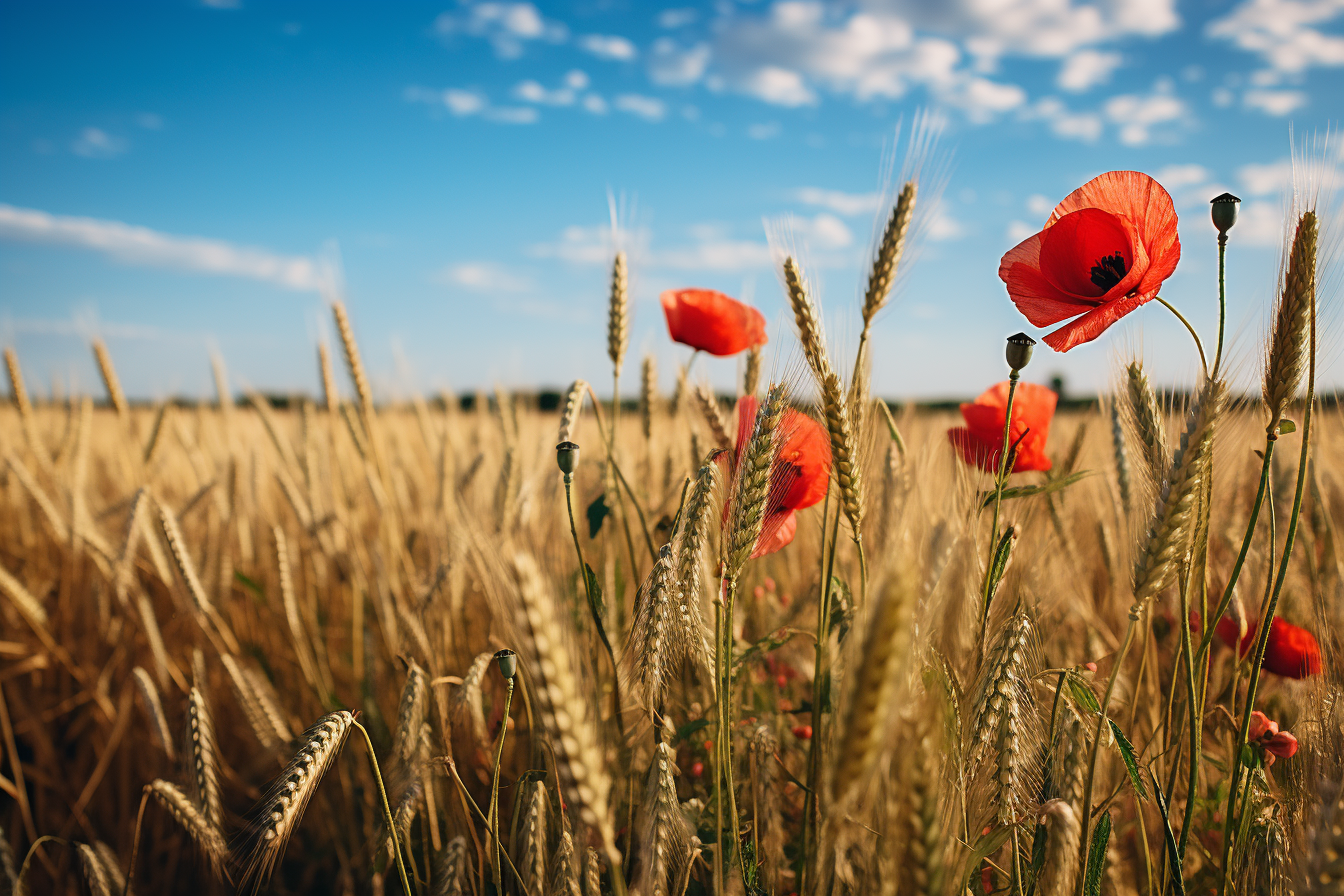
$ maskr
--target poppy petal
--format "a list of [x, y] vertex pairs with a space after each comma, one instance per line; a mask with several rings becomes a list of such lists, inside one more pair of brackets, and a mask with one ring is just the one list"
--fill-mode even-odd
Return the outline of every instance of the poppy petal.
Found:
[[1044, 337], [1043, 341], [1057, 351], [1065, 352], [1078, 345], [1094, 340], [1113, 324], [1126, 315], [1154, 298], [1157, 291], [1147, 294], [1136, 294], [1124, 297], [1097, 307]]
[[785, 511], [768, 514], [763, 522], [761, 532], [751, 556], [754, 559], [779, 550], [791, 543], [796, 534], [797, 524], [796, 512]]
[[717, 291], [704, 289], [665, 290], [660, 297], [671, 337], [675, 341], [717, 356], [734, 355], [748, 348], [764, 344], [767, 340], [764, 317], [759, 311]]

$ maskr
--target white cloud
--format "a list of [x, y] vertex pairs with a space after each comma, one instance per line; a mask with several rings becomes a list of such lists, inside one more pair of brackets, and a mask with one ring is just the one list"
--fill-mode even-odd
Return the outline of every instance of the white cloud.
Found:
[[684, 49], [670, 38], [664, 37], [656, 40], [652, 46], [648, 66], [649, 77], [657, 84], [668, 85], [685, 85], [695, 83], [703, 77], [710, 62], [711, 52], [709, 45], [702, 43]]
[[613, 104], [616, 109], [632, 114], [651, 122], [661, 121], [666, 116], [666, 106], [664, 102], [656, 98], [635, 94], [623, 94], [614, 99]]
[[629, 61], [637, 58], [638, 52], [634, 44], [629, 40], [623, 37], [614, 35], [594, 35], [583, 36], [578, 42], [580, 48], [593, 55], [603, 59], [619, 61]]
[[434, 30], [442, 37], [448, 37], [460, 32], [489, 40], [500, 58], [515, 58], [521, 55], [526, 42], [540, 40], [558, 44], [568, 38], [568, 30], [563, 23], [547, 20], [533, 4], [525, 2], [481, 2], [468, 5], [458, 14], [446, 12], [439, 15], [435, 21]]
[[590, 78], [583, 70], [575, 69], [568, 72], [565, 77], [564, 82], [565, 86], [574, 90], [585, 90], [590, 84]]
[[582, 104], [583, 108], [591, 114], [600, 115], [605, 115], [608, 111], [608, 106], [605, 100], [600, 96], [596, 94], [589, 94], [584, 97]]
[[878, 193], [857, 194], [812, 187], [802, 187], [795, 192], [796, 199], [804, 204], [819, 206], [841, 215], [852, 216], [874, 213], [880, 207], [883, 197]]
[[488, 100], [481, 94], [474, 91], [455, 89], [445, 89], [441, 95], [444, 106], [455, 116], [466, 116], [476, 114], [484, 110], [488, 105]]
[[1233, 238], [1238, 244], [1274, 248], [1282, 246], [1285, 232], [1284, 212], [1281, 203], [1271, 200], [1255, 200], [1241, 203], [1236, 226], [1232, 233]]
[[528, 291], [532, 285], [527, 279], [512, 272], [503, 266], [493, 262], [469, 262], [448, 266], [432, 275], [431, 279], [435, 282], [445, 285], [462, 287], [473, 291], [485, 293], [515, 293]]
[[493, 106], [483, 111], [482, 116], [488, 120], [499, 123], [510, 124], [533, 124], [539, 120], [539, 115], [536, 109], [529, 107], [503, 107]]
[[1029, 196], [1026, 202], [1026, 209], [1033, 215], [1043, 219], [1048, 218], [1057, 204], [1044, 195], [1036, 194]]
[[668, 29], [673, 29], [694, 23], [698, 18], [698, 11], [693, 8], [674, 8], [664, 10], [660, 13], [657, 20], [660, 27]]
[[953, 89], [944, 92], [943, 99], [953, 105], [961, 108], [972, 122], [983, 123], [993, 120], [997, 115], [1025, 105], [1027, 98], [1025, 90], [1014, 84], [999, 83], [979, 76], [975, 76], [960, 81]]
[[1210, 180], [1213, 175], [1200, 164], [1190, 164], [1170, 164], [1160, 169], [1153, 174], [1154, 178], [1169, 191], [1173, 191], [1188, 187], [1204, 184]]
[[147, 130], [158, 130], [162, 129], [164, 123], [162, 118], [159, 114], [145, 112], [137, 115], [135, 120], [138, 125]]
[[1112, 74], [1122, 61], [1122, 57], [1119, 53], [1085, 49], [1076, 52], [1069, 56], [1061, 67], [1056, 82], [1061, 89], [1072, 92], [1083, 92], [1109, 81]]
[[853, 244], [854, 240], [853, 234], [840, 218], [823, 211], [811, 219], [803, 218], [794, 218], [789, 222], [795, 238], [800, 238], [813, 249], [822, 250], [831, 250], [847, 248]]
[[758, 123], [748, 126], [747, 130], [747, 134], [751, 139], [760, 140], [772, 139], [780, 135], [782, 128], [779, 122], [769, 122], [767, 123]]
[[[479, 116], [488, 121], [510, 124], [530, 124], [540, 120], [536, 108], [522, 107], [493, 106], [484, 94], [476, 90], [452, 88], [437, 91], [417, 86], [406, 87], [403, 95], [407, 102], [421, 103], [434, 107], [442, 107], [455, 117]], [[524, 81], [515, 87], [515, 96], [527, 101], [557, 105], [568, 105], [574, 103], [574, 97], [565, 93], [569, 88], [561, 88], [556, 91], [547, 91], [534, 81]]]
[[1017, 244], [1040, 231], [1040, 227], [1020, 221], [1015, 220], [1010, 222], [1007, 228], [1006, 234], [1008, 241], [1013, 244]]
[[1263, 164], [1247, 164], [1237, 170], [1238, 180], [1244, 192], [1250, 196], [1257, 197], [1279, 194], [1286, 190], [1293, 181], [1293, 165], [1291, 159], [1285, 158], [1275, 162]]
[[221, 9], [237, 9], [241, 8], [241, 3], [237, 0], [201, 0], [201, 5], [208, 8]]
[[1258, 110], [1273, 116], [1284, 116], [1307, 104], [1308, 98], [1305, 92], [1294, 90], [1251, 89], [1243, 95], [1243, 102], [1246, 107]]
[[798, 72], [777, 66], [767, 65], [752, 71], [741, 80], [740, 87], [744, 92], [768, 103], [789, 107], [815, 104], [817, 100], [815, 93], [808, 87], [803, 78]]
[[526, 102], [556, 106], [571, 106], [576, 100], [576, 92], [570, 87], [561, 87], [554, 90], [548, 90], [534, 80], [526, 80], [516, 85], [513, 92], [515, 97]]
[[128, 147], [127, 141], [121, 138], [115, 137], [96, 127], [86, 127], [71, 144], [71, 151], [78, 155], [88, 158], [99, 158], [106, 159], [115, 157], [125, 152]]
[[954, 241], [964, 235], [965, 229], [962, 223], [949, 216], [939, 208], [929, 222], [927, 234], [930, 240], [936, 242]]
[[1234, 95], [1232, 91], [1225, 87], [1217, 87], [1211, 93], [1211, 101], [1215, 107], [1226, 108], [1232, 105], [1234, 101]]
[[1044, 120], [1056, 136], [1090, 142], [1097, 140], [1103, 132], [1104, 123], [1100, 115], [1090, 112], [1072, 112], [1058, 97], [1045, 97], [1023, 110], [1022, 117], [1028, 120]]
[[1187, 108], [1179, 98], [1160, 90], [1147, 95], [1121, 95], [1113, 97], [1104, 104], [1105, 116], [1119, 128], [1119, 137], [1122, 143], [1133, 146], [1145, 145], [1150, 141], [1152, 129], [1156, 126], [1182, 120], [1187, 114]]
[[1208, 24], [1206, 33], [1212, 37], [1228, 40], [1241, 49], [1257, 54], [1276, 70], [1287, 73], [1298, 73], [1315, 66], [1344, 66], [1344, 37], [1322, 32], [1316, 26], [1332, 23], [1344, 14], [1344, 0], [1246, 0], [1229, 14]]
[[219, 240], [171, 235], [117, 221], [54, 215], [41, 211], [0, 204], [0, 239], [69, 246], [97, 251], [122, 263], [252, 279], [295, 290], [322, 291], [334, 285], [334, 274], [329, 268], [311, 257], [278, 255], [263, 249], [241, 247]]

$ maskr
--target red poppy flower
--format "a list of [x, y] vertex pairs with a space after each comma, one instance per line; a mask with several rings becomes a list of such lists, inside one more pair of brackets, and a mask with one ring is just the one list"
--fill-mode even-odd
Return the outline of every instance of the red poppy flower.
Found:
[[1250, 724], [1248, 730], [1248, 742], [1257, 746], [1264, 750], [1264, 764], [1271, 767], [1276, 757], [1290, 758], [1296, 753], [1299, 745], [1295, 736], [1286, 731], [1281, 731], [1277, 722], [1269, 719], [1261, 712], [1257, 710], [1251, 712]]
[[[1310, 632], [1276, 616], [1272, 621], [1262, 668], [1284, 677], [1299, 679], [1321, 673], [1321, 660], [1318, 642]], [[1238, 631], [1237, 623], [1229, 617], [1223, 616], [1214, 629], [1222, 641], [1230, 647], [1236, 643]], [[1244, 659], [1254, 647], [1258, 620], [1251, 620], [1246, 635], [1242, 638], [1238, 653]]]
[[[966, 463], [976, 465], [988, 472], [997, 473], [1001, 460], [1009, 383], [1005, 381], [993, 386], [972, 403], [959, 406], [967, 426], [949, 429], [948, 434], [950, 440]], [[1044, 451], [1050, 425], [1056, 406], [1058, 395], [1048, 388], [1030, 383], [1019, 383], [1014, 396], [1012, 425], [1009, 442], [1018, 446], [1012, 472], [1050, 470], [1052, 464]]]
[[[829, 437], [826, 429], [805, 414], [787, 407], [779, 426], [779, 445], [771, 467], [769, 493], [763, 525], [751, 557], [756, 558], [783, 548], [793, 540], [797, 527], [796, 511], [815, 505], [825, 497], [829, 483], [831, 456]], [[736, 470], [750, 437], [759, 405], [755, 396], [745, 396], [737, 402], [738, 428], [736, 446], [730, 460], [730, 472]]]
[[702, 289], [665, 290], [660, 297], [671, 337], [675, 341], [717, 356], [734, 355], [746, 349], [765, 344], [767, 340], [764, 317], [760, 312], [717, 291]]
[[1114, 171], [1100, 175], [1070, 194], [1057, 206], [1041, 231], [1004, 254], [998, 271], [1012, 300], [1033, 326], [1045, 327], [1074, 317], [1071, 322], [1046, 336], [1044, 341], [1060, 353], [1094, 339], [1122, 317], [1154, 298], [1165, 280], [1174, 272], [1180, 256], [1176, 214], [1170, 194], [1151, 177], [1136, 171]]

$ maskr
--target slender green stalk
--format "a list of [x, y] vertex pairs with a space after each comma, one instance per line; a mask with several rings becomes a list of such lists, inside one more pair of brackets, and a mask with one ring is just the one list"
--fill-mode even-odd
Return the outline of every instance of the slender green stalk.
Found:
[[1203, 345], [1197, 332], [1189, 321], [1175, 307], [1160, 296], [1154, 296], [1155, 300], [1159, 302], [1174, 314], [1186, 328], [1194, 339], [1201, 361], [1202, 368], [1206, 378], [1208, 375], [1208, 365]]
[[514, 686], [514, 678], [510, 677], [507, 684], [506, 699], [498, 744], [492, 770], [492, 781], [489, 814], [492, 845], [492, 868], [496, 893], [503, 894], [499, 838], [499, 808], [498, 804], [500, 767], [506, 738], [512, 697]]
[[733, 848], [746, 887], [747, 881], [745, 864], [739, 842], [740, 823], [736, 804], [732, 754], [732, 741], [733, 723], [732, 712], [733, 690], [733, 613], [737, 585], [736, 578], [727, 579], [723, 610], [724, 619], [721, 646], [723, 657], [722, 666], [723, 670], [719, 690], [720, 721], [719, 732], [716, 745], [720, 754], [723, 771], [723, 785], [726, 789], [728, 804], [728, 816]]
[[1190, 613], [1189, 589], [1191, 577], [1188, 573], [1183, 579], [1180, 589], [1181, 621], [1183, 666], [1185, 671], [1189, 713], [1190, 739], [1189, 776], [1185, 809], [1177, 850], [1178, 866], [1183, 868], [1196, 799], [1201, 748], [1202, 725], [1201, 721], [1202, 705], [1196, 685], [1195, 666], [1189, 622]]
[[405, 896], [413, 896], [403, 859], [395, 822], [370, 736], [364, 726], [356, 720], [352, 724], [360, 731], [364, 738], [370, 763], [377, 786], [380, 799], [391, 842], [396, 864]]
[[[815, 735], [808, 741], [806, 793], [804, 799], [803, 833], [805, 858], [800, 886], [800, 893], [810, 894], [809, 886], [814, 874], [812, 859], [815, 854], [816, 816], [817, 810], [816, 791], [818, 752], [818, 740], [817, 733], [820, 729], [820, 690], [825, 659], [823, 653], [829, 640], [829, 576], [827, 564], [828, 556], [833, 557], [827, 550], [828, 523], [830, 519], [831, 491], [829, 487], [823, 504], [820, 582], [814, 665], [813, 693], [811, 709], [811, 724]], [[837, 508], [836, 527], [838, 532], [839, 508]]]
[[998, 530], [1003, 488], [1010, 472], [1009, 461], [1012, 415], [1016, 390], [1020, 375], [1020, 370], [1011, 370], [1009, 377], [1009, 386], [1001, 453], [995, 480], [995, 493], [994, 510], [984, 580], [982, 590], [982, 600], [980, 644], [980, 654], [983, 659], [990, 604], [992, 596], [994, 563], [999, 535]]
[[1226, 250], [1228, 239], [1226, 231], [1218, 233], [1218, 283], [1219, 305], [1219, 320], [1216, 350], [1212, 377], [1216, 379], [1219, 373], [1223, 354], [1226, 313], [1225, 278], [1225, 268]]
[[717, 747], [723, 738], [722, 721], [722, 704], [725, 698], [722, 690], [723, 672], [723, 660], [721, 647], [723, 639], [723, 582], [721, 578], [714, 600], [715, 630], [715, 677], [719, 704], [716, 708], [717, 728], [713, 756], [715, 779], [716, 842], [713, 861], [714, 893], [724, 893], [724, 846], [723, 765], [721, 752]]
[[139, 846], [140, 833], [147, 804], [151, 791], [150, 785], [146, 785], [143, 790], [133, 834], [132, 849], [130, 860], [122, 890], [120, 896], [129, 896], [131, 888]]

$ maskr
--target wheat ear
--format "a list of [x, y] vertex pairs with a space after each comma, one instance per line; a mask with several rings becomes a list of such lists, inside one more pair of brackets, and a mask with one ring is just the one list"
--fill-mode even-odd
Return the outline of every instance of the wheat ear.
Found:
[[677, 639], [680, 628], [675, 624], [673, 602], [675, 595], [671, 546], [663, 545], [654, 566], [637, 596], [634, 616], [621, 661], [628, 685], [642, 695], [656, 725], [663, 705], [676, 661], [683, 652]]
[[786, 839], [777, 759], [779, 743], [769, 725], [758, 725], [750, 738], [750, 760], [753, 764], [751, 778], [753, 817], [753, 831], [756, 841], [756, 857], [760, 865], [760, 873], [768, 891], [777, 893], [781, 874], [785, 867], [785, 847]]
[[646, 354], [643, 359], [641, 369], [641, 427], [645, 440], [651, 439], [652, 433], [653, 418], [657, 408], [658, 399], [657, 388], [657, 374], [656, 363], [652, 355]]
[[129, 417], [129, 406], [126, 399], [110, 355], [103, 340], [96, 338], [91, 342], [98, 369], [106, 390], [110, 404], [119, 416], [124, 420]]
[[303, 675], [311, 687], [319, 691], [320, 680], [313, 648], [304, 626], [294, 586], [288, 548], [283, 529], [279, 526], [273, 526], [272, 533], [276, 555], [282, 601], [287, 623]]
[[918, 186], [914, 180], [905, 183], [890, 213], [872, 265], [864, 300], [862, 316], [865, 331], [869, 326], [874, 316], [886, 305], [905, 245], [916, 205]]
[[522, 668], [531, 676], [533, 694], [551, 738], [557, 775], [570, 803], [585, 825], [598, 836], [611, 867], [613, 879], [620, 874], [621, 859], [615, 843], [615, 834], [609, 799], [612, 786], [589, 709], [589, 700], [573, 662], [573, 655], [560, 641], [565, 628], [554, 601], [545, 586], [535, 560], [522, 553], [514, 558], [518, 579], [518, 606], [514, 618]]
[[730, 580], [736, 579], [755, 548], [763, 526], [770, 485], [770, 473], [777, 449], [777, 435], [785, 406], [786, 388], [782, 383], [771, 386], [757, 413], [751, 436], [736, 474], [733, 499], [722, 549], [725, 577]]
[[676, 768], [672, 751], [666, 743], [659, 742], [649, 769], [645, 793], [637, 826], [640, 859], [639, 866], [631, 886], [631, 891], [642, 896], [670, 896], [669, 882], [688, 858], [688, 845], [691, 829], [681, 810], [676, 788]]
[[708, 642], [709, 634], [702, 612], [702, 570], [709, 547], [710, 510], [718, 479], [717, 453], [706, 460], [698, 471], [683, 513], [674, 587], [679, 601], [679, 612], [674, 615], [674, 624], [679, 627], [678, 641], [707, 680], [712, 680], [713, 655]]
[[820, 387], [837, 480], [841, 490], [841, 504], [856, 539], [860, 539], [863, 508], [863, 486], [857, 452], [855, 424], [851, 417], [851, 410], [839, 377], [832, 366], [826, 351], [819, 316], [810, 296], [808, 284], [796, 260], [790, 257], [784, 261], [784, 279], [804, 353]]
[[1034, 709], [1034, 697], [1030, 686], [1035, 640], [1034, 626], [1029, 616], [1020, 612], [1005, 625], [988, 655], [973, 703], [971, 730], [966, 759], [967, 766], [974, 766], [988, 754], [992, 754], [995, 772], [992, 791], [999, 824], [1013, 824], [1033, 793], [1027, 765], [1030, 759], [1028, 716]]
[[1319, 225], [1315, 211], [1306, 211], [1299, 218], [1290, 251], [1279, 300], [1276, 307], [1274, 327], [1265, 364], [1263, 395], [1270, 414], [1270, 420], [1267, 430], [1272, 435], [1277, 435], [1278, 426], [1298, 390], [1304, 372], [1311, 310], [1315, 304], [1317, 255], [1319, 238]]
[[300, 736], [302, 745], [260, 803], [244, 860], [243, 888], [256, 888], [265, 884], [322, 778], [333, 764], [354, 723], [354, 716], [346, 710], [326, 714]]
[[25, 428], [31, 430], [33, 419], [33, 411], [16, 354], [11, 348], [5, 348], [4, 353], [4, 358], [9, 379], [11, 394]]
[[861, 652], [855, 663], [852, 690], [839, 734], [844, 747], [837, 758], [834, 775], [835, 804], [842, 806], [868, 779], [889, 738], [892, 717], [900, 705], [904, 681], [908, 676], [915, 595], [913, 589], [896, 577], [883, 588], [871, 614]]
[[185, 753], [190, 763], [191, 778], [194, 801], [210, 825], [218, 829], [222, 821], [222, 806], [219, 779], [219, 762], [212, 715], [199, 683], [189, 689], [186, 718]]
[[199, 807], [184, 793], [172, 783], [162, 779], [157, 779], [147, 786], [152, 795], [161, 803], [188, 834], [206, 859], [216, 877], [226, 877], [225, 870], [228, 857], [228, 847], [218, 827], [211, 823]]
[[411, 662], [399, 702], [393, 752], [397, 762], [409, 765], [420, 745], [421, 729], [425, 719], [428, 688], [428, 679], [424, 671], [418, 664]]
[[1153, 389], [1141, 364], [1136, 361], [1127, 366], [1127, 392], [1129, 416], [1140, 442], [1144, 447], [1150, 479], [1159, 490], [1169, 462], [1166, 429], [1162, 412]]
[[466, 861], [466, 837], [459, 835], [451, 840], [444, 849], [434, 888], [434, 896], [463, 896], [467, 891], [465, 881], [467, 876]]
[[471, 731], [476, 744], [483, 749], [487, 746], [489, 739], [483, 709], [483, 682], [485, 674], [493, 660], [493, 653], [484, 652], [477, 655], [463, 677], [462, 683], [456, 690], [453, 699], [451, 713], [455, 726], [459, 726]]
[[104, 841], [98, 840], [92, 845], [110, 884], [113, 896], [120, 896], [124, 892], [129, 893], [125, 877], [121, 870], [119, 859], [112, 847]]
[[621, 251], [614, 256], [611, 275], [608, 326], [608, 356], [617, 372], [621, 368], [628, 345], [629, 333], [629, 310], [627, 260], [625, 252]]
[[270, 712], [259, 695], [253, 679], [232, 654], [224, 654], [219, 657], [232, 685], [239, 706], [243, 711], [249, 725], [261, 746], [272, 753], [279, 753], [291, 737], [287, 730], [281, 735]]
[[93, 847], [85, 843], [76, 843], [75, 849], [90, 896], [112, 896], [111, 885], [99, 856]]
[[743, 382], [743, 395], [755, 396], [758, 391], [763, 360], [763, 348], [759, 346], [753, 346], [746, 354]]
[[1046, 802], [1041, 808], [1041, 820], [1046, 830], [1046, 841], [1045, 856], [1038, 879], [1037, 892], [1044, 896], [1070, 896], [1074, 891], [1078, 871], [1080, 826], [1077, 817], [1069, 803], [1062, 799], [1055, 799]]
[[691, 390], [697, 405], [699, 406], [718, 448], [724, 450], [732, 450], [733, 443], [728, 431], [728, 426], [719, 408], [717, 399], [709, 387], [699, 383]]
[[1190, 528], [1194, 523], [1196, 498], [1211, 469], [1211, 455], [1215, 429], [1223, 408], [1226, 391], [1223, 381], [1208, 379], [1205, 384], [1190, 414], [1168, 477], [1134, 568], [1133, 583], [1134, 605], [1130, 615], [1135, 618], [1146, 604], [1170, 584], [1189, 543]]
[[549, 805], [544, 783], [539, 780], [527, 783], [523, 803], [523, 819], [521, 829], [518, 833], [522, 842], [515, 845], [514, 854], [519, 856], [518, 868], [522, 876], [522, 889], [526, 896], [544, 896], [550, 851], [548, 847], [548, 815]]
[[546, 896], [584, 896], [581, 889], [577, 855], [571, 833], [567, 830], [562, 830], [559, 839], [559, 845], [554, 854]]
[[0, 565], [0, 590], [8, 597], [11, 604], [30, 626], [38, 630], [45, 630], [48, 623], [48, 616], [44, 607], [19, 580], [8, 572], [4, 567]]
[[575, 441], [574, 437], [577, 431], [577, 423], [582, 409], [584, 394], [589, 388], [587, 381], [579, 379], [572, 384], [567, 393], [563, 407], [557, 441], [559, 443]]
[[337, 414], [340, 404], [340, 397], [336, 384], [329, 352], [325, 343], [317, 343], [320, 380], [322, 385], [323, 403], [329, 415], [333, 417]]
[[149, 673], [141, 667], [135, 666], [132, 672], [153, 732], [154, 738], [162, 748], [170, 761], [175, 759], [176, 753], [172, 736], [169, 731], [167, 720], [164, 713], [158, 689]]

